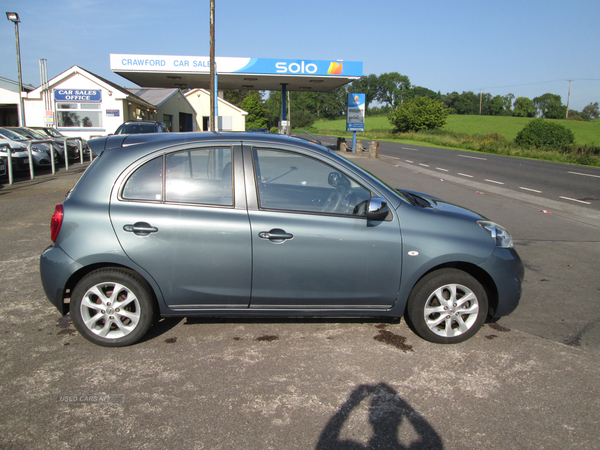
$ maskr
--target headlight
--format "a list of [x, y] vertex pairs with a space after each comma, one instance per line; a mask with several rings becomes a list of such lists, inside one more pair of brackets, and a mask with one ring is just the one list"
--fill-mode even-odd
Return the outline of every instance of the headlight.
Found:
[[486, 230], [495, 241], [497, 247], [506, 248], [513, 248], [513, 243], [512, 238], [510, 234], [506, 229], [499, 225], [493, 222], [489, 221], [478, 221], [479, 225]]

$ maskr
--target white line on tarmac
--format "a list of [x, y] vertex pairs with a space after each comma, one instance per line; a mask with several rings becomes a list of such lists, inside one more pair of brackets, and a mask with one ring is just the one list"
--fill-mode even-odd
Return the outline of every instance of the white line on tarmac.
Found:
[[462, 155], [456, 155], [459, 157], [469, 158], [474, 159], [483, 160], [487, 160], [487, 158], [476, 157], [472, 156]]
[[395, 157], [384, 155], [379, 156], [381, 157], [394, 159], [398, 159], [398, 160], [401, 158]]
[[538, 193], [542, 193], [542, 191], [537, 190], [529, 188], [523, 187], [518, 188], [520, 189], [532, 192]]
[[401, 147], [402, 149], [414, 151], [418, 151], [418, 149], [409, 148], [405, 147]]
[[465, 177], [473, 178], [473, 176], [471, 175], [466, 174], [462, 173], [459, 173], [457, 174]]
[[562, 196], [559, 196], [559, 198], [567, 200], [581, 203], [590, 205], [592, 203], [580, 200], [571, 198]]
[[429, 167], [429, 165], [421, 163], [419, 163], [419, 165], [425, 167]]
[[591, 174], [581, 173], [569, 171], [568, 173], [577, 175], [593, 177], [600, 178], [600, 176], [599, 175], [595, 175]]
[[437, 167], [436, 169], [441, 171], [448, 172], [449, 172], [449, 170]]
[[413, 161], [409, 160], [404, 160], [407, 162], [413, 164], [411, 163], [415, 163]]
[[493, 180], [487, 179], [484, 180], [486, 181], [497, 184], [504, 185], [505, 183]]

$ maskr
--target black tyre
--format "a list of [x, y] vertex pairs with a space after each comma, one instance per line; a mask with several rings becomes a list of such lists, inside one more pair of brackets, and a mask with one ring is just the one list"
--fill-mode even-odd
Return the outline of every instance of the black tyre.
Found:
[[134, 272], [126, 269], [112, 268], [107, 268], [94, 271], [85, 276], [76, 286], [72, 294], [70, 312], [73, 324], [82, 336], [94, 344], [110, 347], [118, 347], [132, 344], [139, 340], [148, 330], [152, 323], [155, 314], [152, 290], [146, 281]]
[[450, 344], [463, 342], [477, 333], [482, 326], [488, 314], [488, 301], [486, 291], [477, 280], [467, 273], [457, 269], [441, 269], [425, 276], [414, 287], [409, 298], [406, 311], [406, 318], [408, 323], [419, 336], [431, 342], [438, 343]]

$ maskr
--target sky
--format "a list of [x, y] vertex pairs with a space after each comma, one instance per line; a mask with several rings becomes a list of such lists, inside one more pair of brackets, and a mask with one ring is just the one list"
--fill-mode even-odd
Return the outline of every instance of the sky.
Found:
[[[369, 0], [215, 0], [215, 56], [321, 60], [362, 61], [364, 75], [398, 72], [409, 77], [410, 83], [443, 93], [469, 91], [503, 95], [510, 93], [532, 99], [547, 92], [560, 95], [565, 105], [571, 80], [570, 109], [580, 110], [590, 103], [600, 101], [600, 0]], [[52, 0], [0, 0], [4, 17], [0, 22], [0, 77], [18, 81], [14, 25], [3, 12], [18, 12], [21, 22], [19, 26], [23, 83], [40, 86], [39, 59], [46, 58], [49, 79], [76, 65], [122, 86], [131, 87], [132, 83], [110, 71], [110, 53], [162, 55], [208, 56], [210, 51], [210, 0]]]

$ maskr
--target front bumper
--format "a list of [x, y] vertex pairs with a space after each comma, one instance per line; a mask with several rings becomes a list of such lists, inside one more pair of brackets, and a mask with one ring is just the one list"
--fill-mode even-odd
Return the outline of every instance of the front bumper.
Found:
[[484, 263], [480, 265], [492, 278], [496, 286], [497, 292], [497, 304], [492, 316], [496, 318], [510, 314], [517, 308], [521, 297], [524, 274], [524, 265], [518, 254], [514, 248], [496, 248], [491, 257]]

